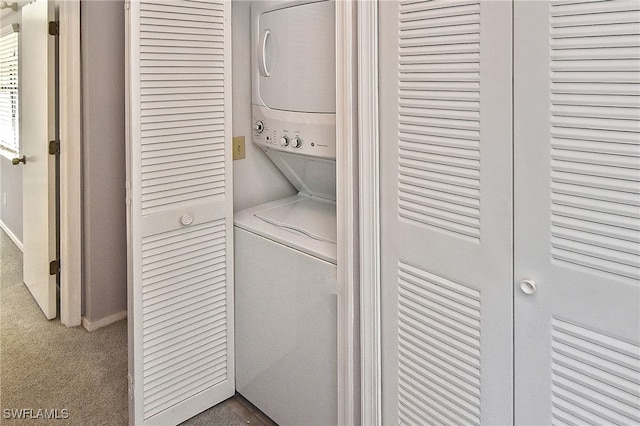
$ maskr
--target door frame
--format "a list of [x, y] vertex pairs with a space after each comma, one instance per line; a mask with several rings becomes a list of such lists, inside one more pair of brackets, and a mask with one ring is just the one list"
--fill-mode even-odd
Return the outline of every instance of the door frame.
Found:
[[358, 67], [358, 85], [357, 102], [358, 106], [359, 160], [360, 174], [359, 180], [360, 224], [360, 284], [361, 392], [361, 408], [362, 424], [375, 425], [382, 425], [381, 398], [381, 374], [380, 273], [380, 198], [379, 186], [380, 166], [379, 162], [378, 67], [378, 0], [370, 0], [358, 3], [357, 20]]
[[82, 247], [81, 170], [81, 145], [80, 40], [80, 0], [56, 0], [59, 10], [59, 91], [65, 95], [60, 97], [59, 103], [60, 119], [60, 136], [62, 147], [60, 151], [60, 175], [59, 179], [60, 191], [60, 319], [61, 323], [69, 328], [81, 325], [82, 275]]
[[337, 217], [346, 218], [337, 222], [337, 281], [339, 285], [337, 323], [337, 377], [338, 425], [351, 425], [360, 424], [360, 407], [356, 397], [359, 393], [360, 379], [360, 369], [359, 354], [360, 348], [358, 307], [359, 303], [358, 294], [360, 269], [358, 259], [359, 248], [358, 209], [358, 171], [357, 84], [358, 78], [356, 42], [356, 1], [336, 1], [336, 137], [338, 141], [336, 151], [336, 210]]

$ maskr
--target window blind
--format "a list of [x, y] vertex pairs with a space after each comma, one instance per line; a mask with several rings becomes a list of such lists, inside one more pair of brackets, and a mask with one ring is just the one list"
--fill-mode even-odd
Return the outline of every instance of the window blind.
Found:
[[0, 152], [5, 155], [14, 155], [19, 153], [19, 93], [18, 70], [19, 63], [18, 58], [18, 24], [12, 24], [0, 30]]

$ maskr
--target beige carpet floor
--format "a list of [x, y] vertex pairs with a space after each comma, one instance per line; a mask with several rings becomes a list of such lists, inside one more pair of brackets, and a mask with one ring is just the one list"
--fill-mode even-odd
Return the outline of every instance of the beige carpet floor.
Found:
[[0, 274], [0, 394], [1, 424], [44, 424], [51, 423], [41, 419], [21, 420], [7, 419], [7, 410], [33, 410], [33, 416], [37, 417], [39, 409], [58, 410], [59, 416], [68, 418], [50, 422], [54, 424], [85, 425], [127, 425], [127, 344], [126, 319], [90, 333], [81, 327], [68, 328], [60, 324], [59, 320], [47, 321], [22, 281], [22, 254], [4, 232], [0, 232], [1, 269]]
[[[126, 425], [128, 421], [127, 378], [127, 322], [123, 320], [90, 333], [81, 327], [68, 328], [60, 324], [59, 320], [47, 321], [22, 281], [22, 254], [4, 232], [0, 232], [0, 425], [88, 425]], [[236, 396], [187, 421], [185, 425], [274, 425], [266, 417], [241, 397]], [[35, 418], [45, 410], [58, 416], [58, 420], [30, 419], [12, 419], [16, 411]]]

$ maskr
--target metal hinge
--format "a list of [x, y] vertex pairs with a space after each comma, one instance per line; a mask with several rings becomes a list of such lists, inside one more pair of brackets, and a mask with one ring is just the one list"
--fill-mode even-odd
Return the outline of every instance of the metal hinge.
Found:
[[56, 155], [60, 153], [60, 141], [58, 140], [53, 140], [49, 142], [48, 151], [50, 155]]
[[127, 375], [128, 387], [128, 393], [129, 399], [133, 400], [134, 398], [134, 384], [132, 376], [129, 374]]
[[60, 35], [59, 34], [59, 22], [57, 21], [49, 21], [48, 26], [48, 34], [54, 36]]
[[60, 269], [60, 260], [58, 259], [51, 261], [49, 265], [49, 274], [52, 275], [57, 275]]
[[131, 206], [131, 186], [128, 180], [125, 183], [126, 194], [125, 192], [125, 201], [127, 206]]

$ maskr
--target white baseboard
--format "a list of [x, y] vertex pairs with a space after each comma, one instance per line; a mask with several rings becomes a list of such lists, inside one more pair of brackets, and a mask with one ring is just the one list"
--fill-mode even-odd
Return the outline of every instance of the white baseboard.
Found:
[[82, 325], [86, 330], [90, 332], [106, 326], [126, 318], [127, 316], [127, 311], [125, 310], [101, 319], [94, 321], [89, 321], [86, 317], [82, 317], [81, 321]]
[[16, 245], [21, 252], [25, 251], [23, 250], [23, 244], [15, 235], [6, 225], [3, 221], [0, 220], [0, 227], [9, 237]]

